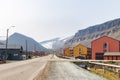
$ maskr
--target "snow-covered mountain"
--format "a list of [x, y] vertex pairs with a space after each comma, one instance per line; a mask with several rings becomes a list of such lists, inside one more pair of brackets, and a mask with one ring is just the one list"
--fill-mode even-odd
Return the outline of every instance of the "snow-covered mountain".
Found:
[[56, 38], [48, 40], [47, 40], [39, 43], [41, 44], [41, 45], [48, 49], [53, 49], [53, 44], [59, 41], [60, 38]]
[[30, 51], [36, 50], [39, 51], [46, 51], [47, 49], [40, 45], [38, 42], [31, 38], [26, 36], [19, 33], [15, 33], [9, 37], [8, 40], [9, 41], [8, 44], [11, 45], [18, 45], [23, 47], [23, 50], [26, 50], [26, 43], [27, 45], [27, 50]]
[[49, 40], [45, 40], [47, 41], [40, 42], [41, 45], [48, 49], [57, 49], [62, 47], [66, 41], [67, 41], [73, 37], [68, 37], [66, 38], [56, 38]]

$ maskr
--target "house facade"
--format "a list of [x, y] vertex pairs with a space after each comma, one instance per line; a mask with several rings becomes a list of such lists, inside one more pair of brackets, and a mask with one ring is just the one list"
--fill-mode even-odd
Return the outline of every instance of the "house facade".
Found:
[[73, 48], [67, 48], [65, 49], [64, 50], [64, 56], [73, 57]]
[[90, 59], [91, 57], [91, 49], [83, 45], [80, 44], [76, 46], [73, 48], [74, 55], [73, 53], [74, 58], [75, 57], [87, 59]]
[[111, 56], [115, 55], [115, 53], [112, 53], [113, 54], [113, 55], [111, 55], [111, 53], [109, 55], [108, 53], [106, 54], [104, 53], [108, 52], [120, 52], [120, 41], [113, 38], [106, 36], [102, 36], [104, 37], [101, 37], [97, 39], [92, 41], [91, 45], [92, 49], [92, 59], [95, 60], [104, 60], [102, 59], [109, 60], [117, 60], [112, 58], [108, 58], [109, 56], [112, 57]]

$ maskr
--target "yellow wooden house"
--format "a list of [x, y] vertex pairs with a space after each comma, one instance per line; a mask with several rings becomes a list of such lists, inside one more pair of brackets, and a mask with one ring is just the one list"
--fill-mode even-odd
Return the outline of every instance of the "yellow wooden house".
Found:
[[83, 45], [80, 44], [74, 47], [73, 48], [73, 53], [74, 51], [73, 56], [76, 57], [80, 57], [86, 59], [91, 59], [91, 48], [89, 48]]

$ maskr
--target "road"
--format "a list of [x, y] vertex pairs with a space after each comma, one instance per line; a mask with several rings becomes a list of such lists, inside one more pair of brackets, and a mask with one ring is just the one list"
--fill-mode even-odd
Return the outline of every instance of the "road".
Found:
[[[57, 57], [52, 55], [47, 55], [49, 56], [46, 56], [38, 58], [22, 61], [15, 62], [6, 64], [1, 64], [0, 67], [0, 80], [107, 80], [105, 79], [104, 78], [97, 75], [89, 72], [90, 71], [85, 70], [70, 62], [66, 62], [66, 59], [61, 59]], [[65, 60], [65, 62], [62, 62], [58, 60]]]
[[86, 70], [81, 68], [74, 64], [69, 62], [61, 62], [51, 61], [53, 62], [49, 62], [46, 66], [41, 75], [40, 73], [36, 80], [108, 80], [95, 74], [91, 73], [90, 72]]
[[33, 80], [34, 77], [43, 69], [46, 64], [48, 60], [51, 56], [50, 54], [49, 56], [41, 57], [34, 59], [22, 61], [15, 62], [6, 64], [1, 64], [0, 67], [0, 80]]

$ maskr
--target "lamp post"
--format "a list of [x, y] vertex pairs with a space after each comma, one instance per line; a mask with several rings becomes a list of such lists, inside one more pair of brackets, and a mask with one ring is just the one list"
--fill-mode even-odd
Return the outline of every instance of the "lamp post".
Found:
[[9, 31], [12, 27], [16, 27], [14, 26], [12, 26], [7, 29], [6, 42], [6, 54], [4, 58], [3, 59], [6, 64], [6, 57], [8, 50], [7, 51], [8, 45], [8, 35]]

